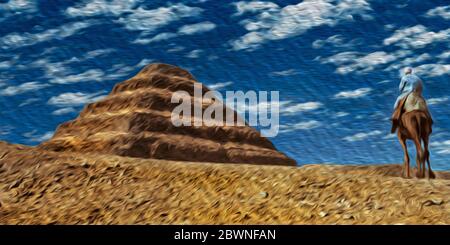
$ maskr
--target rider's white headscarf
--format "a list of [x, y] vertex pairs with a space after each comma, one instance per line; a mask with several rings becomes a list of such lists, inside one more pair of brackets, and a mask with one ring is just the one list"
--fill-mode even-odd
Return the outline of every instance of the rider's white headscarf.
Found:
[[405, 75], [412, 74], [413, 71], [411, 67], [408, 67], [404, 69], [404, 73]]

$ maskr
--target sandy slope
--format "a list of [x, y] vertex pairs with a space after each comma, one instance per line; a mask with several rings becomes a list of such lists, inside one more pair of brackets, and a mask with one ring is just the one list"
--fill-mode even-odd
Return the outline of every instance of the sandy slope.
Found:
[[397, 165], [355, 167], [351, 166], [311, 165], [300, 167], [197, 163], [142, 159], [115, 156], [49, 152], [23, 146], [0, 143], [0, 224], [46, 224], [50, 223], [69, 224], [136, 224], [321, 224], [450, 224], [450, 181], [442, 178], [449, 178], [448, 173], [438, 173], [440, 179], [431, 181], [412, 179], [408, 180], [397, 177], [401, 168]]

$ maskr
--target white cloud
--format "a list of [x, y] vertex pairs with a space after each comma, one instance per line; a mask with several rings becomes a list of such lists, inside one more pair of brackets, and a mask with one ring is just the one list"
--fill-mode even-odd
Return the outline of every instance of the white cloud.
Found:
[[2, 61], [4, 62], [0, 62], [0, 69], [8, 69], [12, 67], [13, 63], [10, 61]]
[[263, 10], [267, 11], [271, 11], [278, 10], [279, 6], [276, 4], [271, 2], [259, 1], [252, 1], [248, 2], [244, 1], [238, 1], [240, 2], [233, 3], [231, 4], [235, 5], [237, 11], [236, 15], [241, 15], [245, 13], [250, 12], [254, 13], [255, 12], [259, 12]]
[[323, 104], [319, 102], [308, 102], [304, 103], [299, 103], [294, 105], [282, 106], [280, 108], [280, 113], [283, 114], [292, 114], [301, 112], [310, 111], [318, 109], [323, 106]]
[[252, 49], [259, 47], [261, 43], [265, 42], [266, 40], [263, 33], [255, 32], [250, 32], [243, 36], [239, 39], [232, 42], [233, 50]]
[[227, 82], [219, 83], [208, 85], [207, 87], [212, 90], [218, 90], [222, 88], [226, 87], [234, 83], [230, 81]]
[[333, 116], [338, 117], [344, 117], [350, 115], [348, 112], [338, 112]]
[[210, 55], [206, 58], [210, 61], [211, 61], [219, 59], [220, 58], [216, 55]]
[[379, 84], [383, 84], [390, 83], [393, 81], [389, 80], [383, 80], [379, 82], [376, 83]]
[[226, 97], [224, 103], [230, 108], [236, 110], [239, 114], [243, 115], [247, 112], [253, 115], [258, 115], [258, 111], [269, 111], [273, 108], [281, 108], [281, 106], [291, 102], [289, 101], [272, 101], [258, 102], [256, 101], [257, 104], [253, 104], [249, 105], [242, 101], [233, 101], [234, 98], [228, 97]]
[[200, 54], [204, 51], [197, 49], [195, 50], [193, 50], [189, 52], [189, 53], [185, 55], [185, 57], [190, 58], [199, 58]]
[[369, 94], [372, 90], [371, 88], [360, 88], [355, 90], [349, 91], [344, 91], [337, 93], [334, 97], [334, 98], [339, 99], [358, 98], [363, 97]]
[[[306, 0], [296, 5], [289, 5], [282, 8], [274, 8], [269, 11], [260, 10], [261, 13], [257, 15], [255, 20], [246, 19], [242, 23], [249, 32], [238, 39], [231, 42], [232, 50], [253, 49], [258, 47], [263, 43], [267, 41], [288, 38], [294, 36], [300, 35], [312, 28], [324, 25], [333, 26], [344, 20], [352, 20], [352, 14], [359, 14], [364, 15], [367, 11], [371, 10], [369, 3], [364, 0], [344, 0], [334, 4], [336, 1], [326, 0]], [[238, 13], [243, 11], [238, 9]]]
[[139, 8], [133, 10], [132, 13], [126, 16], [119, 18], [118, 22], [124, 24], [127, 29], [132, 30], [138, 30], [142, 31], [151, 32], [163, 26], [167, 25], [172, 22], [177, 21], [183, 18], [199, 16], [203, 10], [203, 9], [196, 7], [192, 7], [185, 5], [181, 3], [176, 3], [178, 4], [173, 4], [167, 7], [160, 7], [155, 9], [147, 10], [142, 7], [137, 7]]
[[446, 155], [450, 154], [450, 140], [445, 140], [447, 141], [436, 142], [432, 142], [430, 145], [431, 147], [436, 149], [438, 154], [442, 154]]
[[49, 78], [50, 79], [58, 76], [62, 76], [67, 74], [71, 72], [71, 71], [66, 65], [74, 61], [70, 60], [63, 61], [57, 62], [51, 62], [47, 59], [45, 58], [43, 59], [39, 59], [31, 63], [31, 66], [35, 68], [40, 68], [44, 70], [45, 74], [45, 78]]
[[47, 41], [55, 39], [63, 39], [73, 35], [80, 31], [93, 25], [98, 22], [92, 21], [81, 21], [79, 22], [74, 22], [67, 24], [65, 24], [53, 29], [49, 29], [39, 33], [12, 33], [7, 35], [0, 38], [0, 47], [4, 49], [11, 49], [18, 48], [26, 46], [34, 45], [38, 43]]
[[430, 9], [425, 15], [428, 17], [434, 17], [438, 16], [443, 18], [447, 20], [450, 20], [450, 7], [448, 4], [447, 6], [443, 6], [437, 7], [433, 9]]
[[41, 69], [44, 71], [44, 76], [42, 77], [51, 81], [60, 81], [60, 82], [67, 76], [68, 76], [73, 73], [72, 69], [71, 68], [66, 65], [68, 65], [79, 60], [72, 59], [58, 62], [51, 62], [46, 58], [42, 58], [44, 59], [39, 59], [31, 63], [30, 67]]
[[388, 140], [397, 138], [396, 134], [388, 134], [384, 136], [383, 139]]
[[385, 65], [392, 62], [411, 54], [411, 51], [405, 50], [400, 50], [393, 53], [387, 53], [383, 51], [377, 51], [372, 53], [366, 54], [361, 53], [357, 52], [344, 52], [325, 58], [319, 58], [321, 61], [321, 63], [331, 63], [337, 66], [336, 72], [340, 74], [347, 74], [352, 72], [361, 73], [372, 71], [382, 65]]
[[23, 134], [24, 137], [28, 138], [29, 141], [34, 142], [41, 142], [49, 139], [53, 136], [54, 132], [52, 131], [47, 132], [43, 134], [36, 134], [36, 130], [32, 130], [34, 131], [28, 132]]
[[210, 31], [216, 28], [216, 24], [206, 21], [208, 22], [203, 22], [189, 25], [185, 25], [181, 27], [178, 29], [178, 33], [172, 33], [166, 32], [160, 33], [155, 36], [152, 38], [139, 38], [134, 41], [134, 43], [143, 44], [150, 44], [148, 43], [163, 41], [175, 38], [181, 35], [192, 35]]
[[[125, 64], [117, 64], [112, 67], [113, 68], [108, 69], [107, 73], [103, 78], [103, 80], [112, 80], [121, 78], [125, 76], [130, 76], [130, 73], [137, 70], [135, 69], [138, 68], [138, 64], [131, 66], [129, 66]], [[142, 62], [142, 61], [143, 60], [139, 61]]]
[[9, 126], [0, 126], [0, 136], [2, 136], [10, 134], [13, 129], [13, 127]]
[[299, 74], [299, 71], [295, 69], [289, 69], [287, 70], [271, 72], [270, 74], [274, 76], [290, 76], [294, 75]]
[[82, 82], [93, 81], [100, 81], [105, 78], [103, 77], [105, 76], [104, 72], [98, 69], [91, 69], [79, 74], [78, 74], [59, 77], [56, 77], [50, 80], [51, 83], [62, 84], [66, 84]]
[[44, 141], [49, 139], [53, 136], [54, 132], [52, 131], [48, 132], [47, 132], [39, 137], [38, 138], [34, 138], [33, 140], [40, 141]]
[[185, 50], [185, 47], [181, 46], [176, 46], [174, 47], [173, 47], [167, 50], [168, 54], [169, 53], [179, 52]]
[[180, 34], [187, 35], [191, 35], [205, 32], [210, 31], [216, 28], [216, 24], [213, 23], [208, 21], [204, 21], [206, 22], [202, 22], [194, 24], [189, 25], [185, 25], [179, 28], [178, 33]]
[[[97, 49], [86, 52], [84, 55], [77, 57], [73, 57], [69, 59], [55, 63], [52, 63], [45, 58], [37, 60], [32, 64], [40, 66], [45, 66], [45, 64], [49, 64], [49, 66], [53, 66], [56, 64], [60, 66], [85, 61], [91, 59], [98, 58], [99, 56], [103, 56], [117, 51], [116, 49], [110, 48], [107, 48], [103, 49]], [[45, 56], [50, 57], [54, 55], [55, 55], [55, 51], [59, 51], [65, 47], [52, 47], [50, 48], [46, 48], [40, 55], [41, 57]]]
[[136, 66], [138, 67], [142, 67], [150, 64], [154, 62], [154, 59], [142, 59]]
[[96, 58], [99, 56], [100, 56], [112, 53], [116, 51], [115, 49], [109, 48], [107, 49], [100, 49], [92, 50], [86, 53], [83, 58], [84, 58], [83, 60], [91, 59]]
[[68, 92], [69, 93], [64, 93], [57, 96], [53, 96], [48, 100], [48, 104], [58, 106], [78, 106], [83, 105], [87, 103], [91, 103], [99, 100], [106, 96], [104, 95], [99, 95], [103, 93], [104, 92], [100, 92], [88, 94], [80, 92], [74, 92], [76, 93]]
[[404, 71], [401, 71], [403, 68], [412, 66], [414, 64], [424, 62], [424, 61], [432, 59], [431, 55], [427, 54], [429, 53], [424, 53], [420, 55], [417, 55], [419, 56], [414, 55], [411, 57], [406, 58], [399, 61], [391, 65], [387, 68], [384, 70], [389, 71], [394, 70], [398, 70], [402, 73]]
[[0, 91], [0, 95], [7, 96], [13, 96], [24, 93], [32, 91], [36, 91], [49, 86], [49, 84], [43, 84], [36, 82], [26, 82], [28, 83], [24, 83], [17, 86], [9, 86], [1, 90]]
[[362, 57], [357, 58], [353, 64], [348, 66], [338, 68], [338, 73], [342, 73], [345, 74], [349, 72], [349, 71], [353, 71], [359, 69], [363, 72], [372, 71], [377, 66], [381, 64], [385, 64], [393, 61], [397, 59], [396, 56], [387, 53], [382, 51], [378, 51], [369, 54]]
[[450, 51], [445, 51], [436, 57], [439, 57], [437, 58], [444, 60], [450, 58]]
[[383, 51], [376, 51], [378, 52], [371, 53], [364, 56], [358, 57], [356, 57], [353, 59], [351, 64], [338, 67], [336, 71], [341, 74], [346, 74], [355, 71], [362, 72], [366, 72], [374, 70], [378, 65], [385, 64], [393, 61], [397, 59], [397, 57], [391, 54], [389, 54]]
[[323, 47], [326, 45], [331, 45], [332, 47], [341, 48], [345, 48], [354, 47], [358, 42], [358, 40], [356, 39], [350, 41], [346, 41], [342, 35], [333, 35], [324, 40], [319, 39], [314, 41], [312, 44], [312, 47], [316, 49], [318, 49]]
[[394, 24], [386, 24], [385, 26], [384, 24], [384, 29], [387, 30], [391, 30], [395, 28], [397, 26]]
[[294, 124], [290, 124], [280, 125], [279, 128], [280, 129], [279, 132], [281, 133], [285, 133], [294, 131], [299, 130], [307, 130], [316, 128], [321, 126], [323, 124], [318, 121], [314, 120], [310, 120], [310, 121], [299, 122]]
[[163, 32], [158, 34], [152, 38], [139, 38], [134, 41], [133, 42], [133, 43], [142, 44], [148, 44], [153, 42], [157, 42], [171, 39], [177, 37], [178, 35], [174, 33]]
[[414, 68], [414, 69], [416, 73], [426, 77], [434, 77], [441, 76], [447, 74], [449, 74], [450, 68], [450, 64], [424, 64]]
[[383, 40], [383, 44], [387, 46], [390, 45], [395, 45], [406, 49], [411, 48], [422, 48], [429, 44], [434, 42], [447, 41], [450, 36], [450, 29], [442, 30], [438, 32], [428, 31], [427, 28], [422, 25], [418, 25], [402, 29], [396, 30], [393, 35]]
[[[32, 0], [9, 0], [8, 2], [4, 3], [0, 3], [0, 12], [2, 13], [2, 17], [8, 17], [14, 14], [28, 13], [32, 13], [37, 11], [38, 9], [37, 8], [36, 1]], [[2, 19], [1, 16], [0, 19]]]
[[53, 115], [62, 115], [76, 112], [76, 110], [75, 109], [71, 107], [66, 107], [68, 108], [64, 108], [58, 109], [52, 112]]
[[29, 98], [27, 99], [18, 106], [21, 107], [34, 103], [39, 101], [41, 99], [35, 98]]
[[317, 102], [294, 103], [291, 101], [273, 101], [259, 102], [256, 104], [249, 105], [245, 103], [239, 103], [235, 104], [231, 99], [227, 97], [224, 103], [231, 108], [234, 108], [238, 113], [243, 114], [247, 112], [253, 115], [257, 115], [261, 111], [270, 111], [275, 108], [278, 108], [278, 112], [283, 115], [288, 115], [316, 110], [322, 107], [323, 103]]
[[404, 8], [408, 6], [408, 4], [406, 3], [404, 4], [399, 4], [393, 5], [397, 8]]
[[[133, 42], [140, 44], [146, 44], [157, 41], [167, 40], [175, 37], [179, 34], [173, 33], [162, 33], [157, 35], [152, 38], [143, 38], [157, 29], [184, 18], [199, 16], [204, 11], [201, 8], [188, 6], [182, 3], [173, 4], [169, 3], [166, 7], [160, 7], [153, 9], [146, 9], [142, 6], [138, 6], [143, 0], [115, 0], [111, 1], [101, 0], [90, 0], [76, 6], [67, 8], [66, 14], [72, 17], [81, 16], [87, 17], [101, 15], [111, 15], [119, 18], [115, 21], [124, 25], [126, 29], [136, 31], [143, 31], [140, 37]], [[206, 31], [211, 30], [215, 28], [215, 24], [208, 22], [203, 22], [180, 28], [180, 35], [189, 35]]]
[[[246, 105], [245, 103], [241, 104], [239, 102], [236, 106], [236, 110], [240, 113], [248, 112], [252, 114], [258, 114], [258, 111], [269, 111], [273, 108], [278, 108], [279, 113], [283, 115], [288, 115], [305, 112], [317, 110], [323, 106], [323, 104], [319, 102], [294, 103], [291, 101], [268, 101], [266, 102], [260, 102], [254, 105]], [[233, 101], [228, 100], [231, 98], [226, 98], [226, 104], [232, 108], [233, 108]]]
[[431, 98], [427, 100], [428, 105], [434, 105], [443, 103], [448, 101], [449, 99], [449, 97], [440, 97], [438, 98]]
[[343, 39], [342, 35], [333, 35], [324, 40], [317, 40], [312, 43], [312, 47], [316, 49], [321, 48], [326, 44], [329, 44], [338, 45], [342, 44], [344, 40]]
[[322, 61], [322, 63], [332, 63], [337, 65], [341, 65], [350, 63], [351, 62], [359, 56], [363, 56], [360, 53], [356, 52], [342, 52], [337, 54], [336, 54], [326, 58], [317, 57], [316, 59], [318, 59]]
[[345, 140], [350, 142], [361, 141], [369, 137], [374, 136], [381, 135], [382, 133], [382, 132], [378, 130], [374, 130], [376, 131], [365, 133], [358, 133], [356, 134], [351, 136], [347, 136], [343, 138]]
[[106, 15], [113, 15], [117, 16], [127, 12], [131, 11], [132, 9], [137, 3], [143, 1], [137, 0], [115, 0], [111, 1], [103, 0], [91, 0], [89, 1], [85, 1], [81, 4], [74, 7], [70, 7], [65, 10], [66, 14], [72, 17], [82, 16], [85, 17], [108, 14]]
[[[57, 62], [51, 62], [46, 58], [37, 60], [30, 64], [35, 68], [39, 68], [43, 69], [45, 74], [43, 77], [47, 79], [52, 83], [61, 84], [67, 84], [83, 82], [113, 80], [130, 74], [130, 72], [134, 71], [139, 64], [132, 66], [128, 66], [124, 64], [116, 64], [105, 72], [99, 69], [90, 69], [77, 74], [75, 72], [70, 66], [72, 65], [76, 67], [78, 62], [79, 62], [115, 51], [114, 49], [102, 49], [89, 52], [80, 59], [74, 58], [68, 60]], [[141, 62], [146, 60], [144, 58]]]

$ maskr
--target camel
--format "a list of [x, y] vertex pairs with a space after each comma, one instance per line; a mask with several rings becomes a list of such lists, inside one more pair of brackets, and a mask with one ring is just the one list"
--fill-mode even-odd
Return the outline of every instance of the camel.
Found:
[[[410, 178], [410, 161], [406, 141], [408, 139], [413, 141], [416, 147], [416, 162], [417, 168], [416, 177], [421, 178], [425, 178], [425, 160], [428, 165], [428, 178], [434, 179], [435, 175], [432, 170], [429, 158], [430, 154], [428, 147], [430, 134], [432, 133], [432, 127], [433, 121], [427, 108], [425, 100], [421, 97], [410, 96], [402, 100], [399, 106], [398, 129], [397, 135], [404, 152], [404, 166], [402, 176], [406, 178]], [[424, 103], [423, 106], [416, 107], [417, 103]], [[412, 107], [410, 100], [415, 99]], [[423, 150], [422, 147], [422, 141], [423, 143]]]

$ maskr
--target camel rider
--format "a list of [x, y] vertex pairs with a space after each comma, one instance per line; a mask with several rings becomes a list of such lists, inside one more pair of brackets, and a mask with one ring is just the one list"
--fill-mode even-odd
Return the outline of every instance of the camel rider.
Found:
[[392, 126], [391, 133], [394, 133], [398, 125], [399, 121], [402, 111], [408, 112], [414, 110], [423, 110], [428, 114], [431, 120], [431, 115], [429, 115], [428, 109], [425, 101], [422, 96], [423, 88], [423, 83], [421, 79], [413, 73], [412, 68], [406, 68], [404, 71], [404, 75], [401, 80], [399, 87], [400, 94], [397, 99], [394, 106], [394, 113], [392, 117]]
[[394, 110], [396, 109], [400, 101], [406, 97], [408, 95], [413, 92], [414, 92], [418, 93], [421, 97], [423, 89], [423, 83], [421, 79], [417, 76], [414, 74], [412, 74], [412, 68], [407, 67], [404, 72], [404, 75], [401, 80], [399, 87], [400, 94], [397, 99], [394, 106]]

